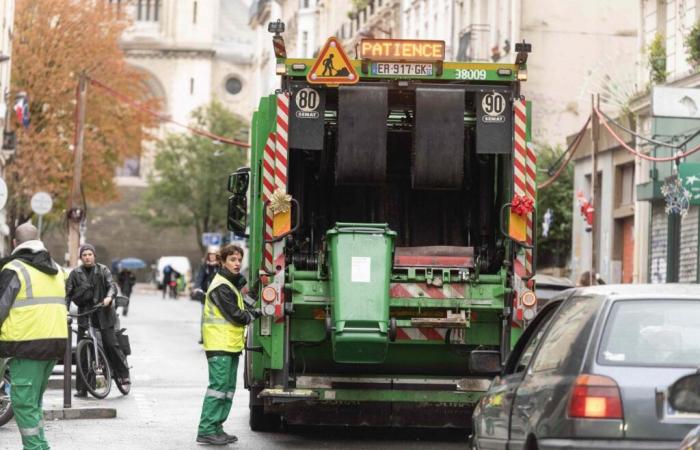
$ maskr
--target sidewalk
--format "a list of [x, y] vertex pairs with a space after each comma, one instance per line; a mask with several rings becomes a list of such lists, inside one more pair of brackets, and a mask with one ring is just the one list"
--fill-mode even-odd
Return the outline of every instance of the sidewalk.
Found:
[[74, 398], [75, 389], [71, 389], [71, 408], [64, 408], [64, 403], [62, 383], [62, 377], [58, 378], [54, 376], [50, 380], [50, 387], [46, 391], [43, 398], [43, 407], [45, 420], [62, 420], [85, 419], [105, 419], [118, 417], [116, 408], [109, 408], [105, 406], [105, 401], [92, 397], [89, 393], [87, 398]]

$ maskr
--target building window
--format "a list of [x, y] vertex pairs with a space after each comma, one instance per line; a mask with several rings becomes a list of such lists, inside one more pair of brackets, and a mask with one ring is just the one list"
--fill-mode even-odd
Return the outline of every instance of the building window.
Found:
[[634, 205], [634, 201], [635, 179], [634, 181], [635, 168], [633, 163], [629, 163], [617, 167], [616, 180], [616, 207], [630, 205]]
[[193, 4], [193, 24], [196, 24], [197, 22], [197, 10], [198, 4], [197, 6], [197, 1], [194, 1]]
[[308, 57], [309, 55], [307, 54], [308, 50], [308, 31], [303, 31], [302, 34], [302, 43], [301, 41], [302, 53], [303, 57]]
[[130, 158], [125, 160], [123, 166], [116, 168], [116, 175], [124, 177], [140, 177], [140, 158], [136, 157], [137, 158]]
[[226, 92], [232, 95], [238, 94], [242, 89], [242, 84], [239, 78], [231, 76], [226, 79], [225, 84], [225, 88]]
[[112, 8], [117, 12], [117, 15], [121, 15], [122, 11], [122, 8], [123, 4], [128, 0], [109, 0], [109, 3]]
[[193, 95], [194, 93], [194, 78], [190, 78], [190, 94]]
[[309, 6], [309, 0], [301, 0], [301, 8], [308, 8]]
[[137, 20], [140, 21], [151, 22], [155, 22], [159, 21], [159, 15], [161, 3], [161, 0], [137, 0]]

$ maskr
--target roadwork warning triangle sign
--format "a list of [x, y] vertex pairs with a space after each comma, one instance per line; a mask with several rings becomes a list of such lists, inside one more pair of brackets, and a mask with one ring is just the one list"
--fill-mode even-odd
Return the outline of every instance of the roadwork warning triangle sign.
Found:
[[335, 85], [342, 84], [353, 84], [359, 82], [359, 77], [343, 49], [341, 45], [335, 37], [330, 37], [321, 51], [312, 68], [307, 75], [307, 82], [314, 84], [331, 84]]

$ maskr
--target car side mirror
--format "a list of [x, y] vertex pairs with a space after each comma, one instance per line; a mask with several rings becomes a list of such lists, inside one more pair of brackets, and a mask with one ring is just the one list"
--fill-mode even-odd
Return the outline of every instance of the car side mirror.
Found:
[[696, 413], [700, 413], [700, 373], [690, 374], [679, 379], [669, 387], [668, 398], [671, 407], [678, 411]]
[[229, 175], [228, 182], [228, 191], [235, 195], [246, 195], [248, 188], [249, 184], [249, 180], [250, 168], [244, 167], [239, 169], [235, 172]]
[[247, 223], [247, 199], [245, 194], [235, 194], [228, 198], [228, 209], [227, 226], [228, 230], [234, 232], [236, 235], [245, 236], [245, 234]]
[[469, 369], [472, 374], [485, 375], [496, 375], [500, 373], [502, 369], [501, 362], [501, 353], [496, 350], [474, 350], [470, 352], [468, 361]]

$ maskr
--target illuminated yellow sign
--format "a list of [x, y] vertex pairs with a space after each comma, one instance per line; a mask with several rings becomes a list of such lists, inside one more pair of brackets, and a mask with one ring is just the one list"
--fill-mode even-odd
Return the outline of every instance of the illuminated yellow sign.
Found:
[[361, 58], [376, 61], [440, 61], [444, 60], [445, 54], [445, 42], [434, 40], [405, 40], [383, 39], [363, 39], [360, 45], [360, 52]]

